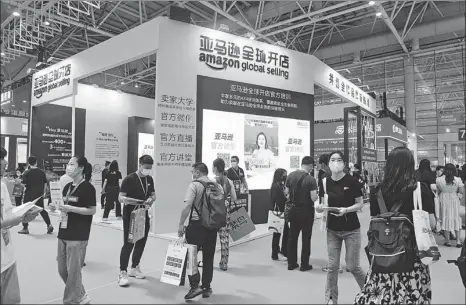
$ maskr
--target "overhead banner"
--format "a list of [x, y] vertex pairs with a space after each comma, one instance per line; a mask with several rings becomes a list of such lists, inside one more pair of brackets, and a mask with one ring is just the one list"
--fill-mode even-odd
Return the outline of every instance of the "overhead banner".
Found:
[[388, 138], [407, 144], [407, 131], [406, 127], [395, 121], [390, 118], [381, 118], [377, 120], [376, 129], [377, 135], [377, 139]]
[[438, 110], [437, 115], [438, 122], [439, 126], [452, 125], [462, 125], [464, 126], [466, 122], [466, 114], [464, 113], [464, 109], [445, 109], [441, 110]]
[[249, 189], [254, 190], [268, 189], [273, 178], [273, 174], [276, 168], [283, 168], [290, 171], [300, 168], [300, 163], [303, 157], [310, 155], [311, 137], [311, 129], [310, 120], [313, 116], [313, 99], [312, 95], [230, 81], [198, 76], [198, 101], [202, 101], [202, 159], [209, 167], [216, 158], [222, 158], [229, 167], [231, 156], [238, 156], [240, 160], [240, 165], [245, 171]]
[[[71, 132], [72, 126], [72, 111], [71, 107], [61, 106], [48, 104], [33, 108], [31, 135], [31, 155], [37, 157], [38, 165], [59, 175], [65, 174], [66, 165], [72, 156]], [[85, 138], [86, 110], [82, 109], [76, 108], [76, 125], [75, 127], [76, 155], [84, 155], [85, 149]]]

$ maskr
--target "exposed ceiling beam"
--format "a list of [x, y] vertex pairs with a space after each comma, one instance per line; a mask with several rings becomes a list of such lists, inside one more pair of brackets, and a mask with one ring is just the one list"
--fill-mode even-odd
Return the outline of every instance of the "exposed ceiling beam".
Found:
[[[409, 51], [404, 42], [403, 39], [398, 32], [398, 31], [394, 25], [390, 17], [385, 10], [382, 5], [378, 4], [377, 6], [378, 10], [382, 13], [382, 16], [381, 17], [392, 32], [401, 46], [404, 52], [408, 54], [410, 52]], [[413, 5], [414, 7], [414, 2]]]
[[114, 4], [113, 8], [109, 11], [107, 15], [103, 18], [97, 26], [96, 28], [100, 28], [105, 21], [109, 18], [111, 14], [115, 11], [122, 1], [118, 1], [118, 3]]
[[[16, 5], [18, 9], [24, 9], [28, 7], [31, 2], [33, 2], [33, 0], [28, 0], [21, 3], [16, 3], [18, 2], [12, 3], [11, 3], [2, 0], [2, 2], [5, 2], [14, 5]], [[12, 14], [6, 18], [1, 24], [1, 29], [3, 30], [7, 24], [15, 18], [16, 17]]]

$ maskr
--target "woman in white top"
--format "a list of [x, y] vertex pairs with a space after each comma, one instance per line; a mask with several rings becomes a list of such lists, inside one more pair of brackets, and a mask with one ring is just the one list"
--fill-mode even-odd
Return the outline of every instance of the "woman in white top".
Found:
[[251, 159], [251, 167], [255, 169], [268, 168], [274, 168], [274, 153], [269, 149], [266, 135], [261, 131], [256, 138], [256, 142], [257, 148], [253, 152]]

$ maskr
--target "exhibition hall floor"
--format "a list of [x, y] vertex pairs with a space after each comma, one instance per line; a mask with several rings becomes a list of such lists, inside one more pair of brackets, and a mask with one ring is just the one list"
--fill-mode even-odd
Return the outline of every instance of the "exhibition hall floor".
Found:
[[[275, 262], [270, 259], [271, 235], [230, 248], [229, 270], [225, 273], [217, 268], [220, 255], [218, 251], [215, 258], [216, 266], [212, 287], [215, 292], [210, 299], [196, 299], [193, 303], [217, 304], [283, 303], [322, 304], [324, 300], [324, 290], [326, 274], [320, 270], [326, 259], [326, 251], [324, 235], [318, 231], [317, 222], [314, 226], [311, 261], [315, 269], [309, 272], [287, 271], [285, 262]], [[183, 304], [188, 288], [171, 286], [160, 282], [160, 276], [168, 241], [153, 237], [149, 238], [140, 267], [149, 275], [146, 280], [131, 279], [132, 285], [128, 288], [120, 288], [116, 282], [119, 269], [119, 253], [122, 243], [122, 231], [106, 226], [93, 225], [86, 258], [87, 266], [83, 269], [84, 285], [90, 296], [93, 304], [103, 303], [124, 304], [145, 304], [164, 303]], [[30, 235], [19, 235], [15, 232], [20, 228], [13, 228], [12, 234], [18, 266], [20, 284], [23, 304], [61, 304], [64, 286], [58, 274], [56, 264], [56, 234], [45, 235], [45, 225], [40, 217], [30, 224]], [[433, 304], [465, 304], [464, 289], [456, 267], [446, 263], [446, 259], [456, 259], [460, 251], [455, 248], [446, 248], [441, 246], [442, 260], [431, 267], [433, 298]], [[351, 304], [358, 289], [357, 284], [350, 273], [345, 272], [339, 277], [340, 304]], [[367, 208], [363, 213], [359, 214], [365, 232], [369, 218]], [[367, 271], [368, 264], [361, 250], [362, 264]], [[52, 217], [55, 227], [58, 228], [56, 217]]]

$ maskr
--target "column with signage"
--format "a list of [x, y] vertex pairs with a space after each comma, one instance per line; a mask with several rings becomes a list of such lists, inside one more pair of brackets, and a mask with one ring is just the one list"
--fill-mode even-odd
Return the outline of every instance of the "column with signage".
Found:
[[379, 173], [377, 161], [376, 138], [376, 119], [374, 115], [360, 107], [349, 107], [344, 109], [344, 142], [346, 161], [355, 164], [360, 164], [363, 171], [367, 171], [368, 186], [371, 187], [375, 186], [379, 181]]

